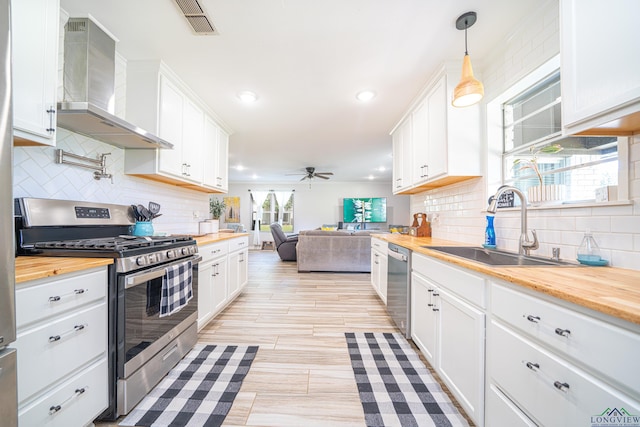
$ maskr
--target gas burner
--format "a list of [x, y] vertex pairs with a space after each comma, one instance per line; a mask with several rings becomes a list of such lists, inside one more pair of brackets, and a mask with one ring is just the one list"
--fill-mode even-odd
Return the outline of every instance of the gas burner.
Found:
[[125, 236], [89, 239], [74, 239], [54, 241], [37, 242], [32, 246], [36, 249], [65, 249], [95, 251], [97, 252], [104, 251], [114, 251], [118, 252], [147, 247], [151, 248], [156, 247], [173, 244], [178, 242], [192, 240], [187, 236], [135, 236], [123, 235]]

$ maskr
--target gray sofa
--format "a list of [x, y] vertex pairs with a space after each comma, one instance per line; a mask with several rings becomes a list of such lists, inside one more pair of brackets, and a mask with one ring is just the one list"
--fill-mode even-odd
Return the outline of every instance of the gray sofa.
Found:
[[371, 239], [370, 234], [377, 231], [351, 231], [341, 230], [333, 231], [309, 230], [300, 232], [298, 236], [298, 243], [296, 247], [298, 272], [322, 271], [341, 272], [371, 272]]

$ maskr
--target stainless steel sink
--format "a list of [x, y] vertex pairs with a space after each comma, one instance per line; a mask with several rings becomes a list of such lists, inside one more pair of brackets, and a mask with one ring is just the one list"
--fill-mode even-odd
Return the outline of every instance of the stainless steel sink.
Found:
[[552, 266], [580, 266], [578, 264], [537, 257], [522, 255], [510, 252], [474, 247], [438, 246], [421, 246], [428, 249], [443, 252], [455, 256], [493, 266], [508, 267], [529, 267]]

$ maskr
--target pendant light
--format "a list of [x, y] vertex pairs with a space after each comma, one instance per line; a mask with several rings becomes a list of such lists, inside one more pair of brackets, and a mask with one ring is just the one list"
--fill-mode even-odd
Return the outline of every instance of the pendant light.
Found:
[[475, 23], [478, 15], [474, 12], [467, 12], [459, 17], [456, 21], [456, 29], [465, 31], [465, 53], [463, 61], [461, 80], [455, 88], [453, 94], [452, 106], [457, 107], [465, 107], [473, 105], [479, 102], [484, 95], [484, 89], [483, 84], [474, 77], [470, 59], [467, 47], [467, 29]]

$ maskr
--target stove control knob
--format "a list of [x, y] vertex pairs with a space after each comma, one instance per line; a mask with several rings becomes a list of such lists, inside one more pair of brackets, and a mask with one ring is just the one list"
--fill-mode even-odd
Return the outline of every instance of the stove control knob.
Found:
[[181, 251], [182, 255], [188, 255], [189, 253], [188, 248], [185, 247], [184, 249], [183, 247]]
[[174, 250], [168, 250], [166, 253], [166, 257], [170, 259], [175, 257], [176, 255]]
[[142, 256], [136, 259], [136, 263], [138, 266], [142, 266], [146, 265], [146, 258]]

